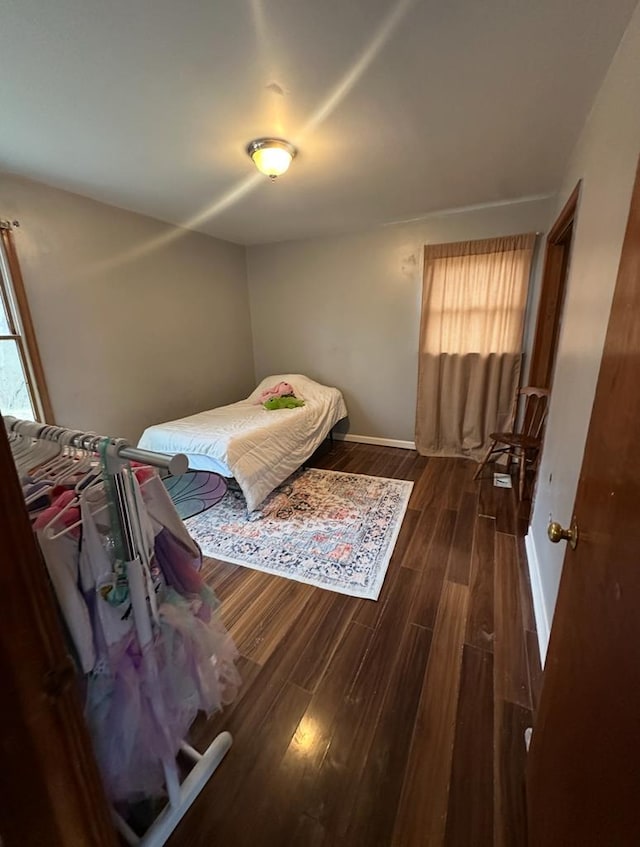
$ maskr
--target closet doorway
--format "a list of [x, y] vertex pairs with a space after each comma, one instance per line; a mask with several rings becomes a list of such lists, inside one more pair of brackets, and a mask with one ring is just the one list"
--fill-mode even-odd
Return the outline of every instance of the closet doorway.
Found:
[[528, 378], [528, 384], [542, 388], [551, 389], [558, 345], [574, 229], [581, 185], [579, 181], [547, 236], [542, 279], [542, 284]]

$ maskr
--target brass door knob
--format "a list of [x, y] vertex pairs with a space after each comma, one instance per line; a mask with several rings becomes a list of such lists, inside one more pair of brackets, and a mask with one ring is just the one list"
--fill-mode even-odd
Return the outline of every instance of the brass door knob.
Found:
[[558, 543], [562, 540], [568, 541], [572, 549], [576, 548], [578, 541], [578, 525], [574, 516], [570, 529], [565, 529], [557, 522], [551, 522], [548, 527], [548, 534], [549, 540], [553, 543]]

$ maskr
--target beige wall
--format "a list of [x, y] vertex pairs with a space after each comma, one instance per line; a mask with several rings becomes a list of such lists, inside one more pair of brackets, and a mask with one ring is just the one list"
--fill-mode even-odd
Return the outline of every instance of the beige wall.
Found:
[[250, 391], [254, 381], [244, 248], [36, 183], [0, 173], [0, 215], [21, 221], [15, 238], [57, 423], [136, 440], [146, 425], [236, 400]]
[[546, 651], [546, 631], [553, 614], [565, 550], [563, 545], [551, 545], [545, 537], [550, 516], [566, 525], [570, 523], [620, 256], [640, 146], [640, 10], [638, 6], [606, 77], [570, 162], [557, 208], [556, 215], [579, 179], [583, 179], [554, 382], [535, 505], [528, 541], [530, 559], [538, 560], [532, 576], [538, 624], [542, 637], [542, 649]]
[[414, 439], [417, 372], [417, 352], [423, 244], [483, 238], [546, 229], [556, 202], [546, 199], [429, 217], [418, 223], [389, 226], [358, 234], [248, 247], [248, 268], [256, 373], [257, 379], [277, 372], [302, 372], [322, 382], [338, 386], [343, 391], [349, 411], [349, 431], [354, 434], [409, 441]]

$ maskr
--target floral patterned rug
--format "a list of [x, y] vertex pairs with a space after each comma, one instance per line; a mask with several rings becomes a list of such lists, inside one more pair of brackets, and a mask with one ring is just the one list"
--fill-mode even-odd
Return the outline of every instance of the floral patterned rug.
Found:
[[375, 600], [379, 595], [413, 487], [413, 482], [309, 468], [296, 472], [270, 495], [259, 509], [247, 515], [245, 499], [235, 481], [231, 481], [226, 495], [217, 505], [185, 522], [189, 531], [207, 556], [274, 574], [344, 594]]

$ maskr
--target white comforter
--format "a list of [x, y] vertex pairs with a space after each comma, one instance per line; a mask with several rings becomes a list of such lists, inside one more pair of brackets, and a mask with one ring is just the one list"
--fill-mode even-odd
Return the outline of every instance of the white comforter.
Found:
[[[236, 478], [246, 498], [248, 511], [255, 509], [271, 491], [301, 465], [314, 451], [337, 421], [347, 416], [347, 410], [341, 393], [338, 389], [322, 385], [302, 375], [286, 374], [266, 377], [246, 400], [181, 419], [149, 427], [142, 434], [138, 447], [170, 454], [185, 453], [189, 459], [190, 468], [213, 471]], [[305, 407], [269, 411], [255, 403], [259, 393], [281, 381], [290, 382], [297, 396], [305, 400]]]

